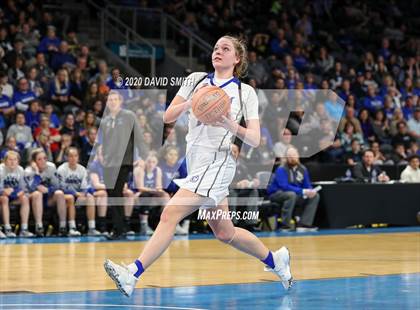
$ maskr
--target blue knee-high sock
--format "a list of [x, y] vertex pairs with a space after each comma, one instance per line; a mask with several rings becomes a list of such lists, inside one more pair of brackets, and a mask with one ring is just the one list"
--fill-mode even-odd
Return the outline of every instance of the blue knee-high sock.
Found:
[[270, 250], [269, 253], [267, 257], [263, 260], [261, 260], [262, 262], [268, 266], [273, 269], [275, 268], [275, 266], [272, 253]]

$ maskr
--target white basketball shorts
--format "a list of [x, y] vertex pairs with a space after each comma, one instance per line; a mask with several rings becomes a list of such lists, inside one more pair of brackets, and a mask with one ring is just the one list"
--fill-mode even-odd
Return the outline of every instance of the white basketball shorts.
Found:
[[229, 193], [229, 187], [234, 177], [236, 169], [236, 162], [232, 155], [230, 150], [220, 151], [215, 151], [211, 149], [206, 149], [202, 147], [191, 147], [188, 152], [186, 157], [188, 174], [186, 178], [173, 180], [179, 187], [198, 194], [202, 196], [211, 198], [214, 202], [214, 205], [204, 205], [201, 207], [216, 207]]

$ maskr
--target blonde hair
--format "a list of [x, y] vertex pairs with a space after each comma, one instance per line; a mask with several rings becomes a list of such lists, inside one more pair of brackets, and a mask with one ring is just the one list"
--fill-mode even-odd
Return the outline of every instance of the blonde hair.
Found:
[[19, 163], [20, 161], [20, 156], [18, 152], [11, 150], [10, 150], [6, 152], [4, 159], [5, 162], [9, 157], [15, 155]]
[[238, 37], [227, 35], [226, 35], [222, 37], [231, 41], [235, 49], [236, 54], [239, 59], [239, 63], [235, 65], [233, 75], [239, 78], [243, 77], [246, 75], [246, 71], [248, 67], [248, 58], [246, 44], [245, 40], [242, 39]]

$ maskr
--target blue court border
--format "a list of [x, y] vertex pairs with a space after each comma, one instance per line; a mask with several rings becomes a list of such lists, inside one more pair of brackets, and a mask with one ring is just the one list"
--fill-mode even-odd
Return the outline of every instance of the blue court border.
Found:
[[[317, 232], [308, 232], [304, 233], [275, 231], [273, 232], [256, 232], [255, 235], [259, 237], [292, 237], [315, 236], [342, 235], [357, 235], [372, 234], [395, 233], [399, 233], [420, 232], [420, 226], [416, 226], [412, 227], [402, 227], [380, 228], [347, 229], [324, 229]], [[127, 237], [127, 239], [114, 241], [110, 241], [103, 237], [93, 237], [84, 236], [80, 237], [56, 237], [34, 238], [27, 238], [5, 239], [0, 240], [0, 245], [7, 244], [48, 244], [71, 243], [87, 243], [98, 242], [102, 243], [107, 242], [130, 242], [147, 241], [150, 237], [140, 236]], [[210, 233], [206, 234], [191, 234], [188, 236], [175, 236], [173, 240], [207, 240], [215, 238], [213, 234]]]

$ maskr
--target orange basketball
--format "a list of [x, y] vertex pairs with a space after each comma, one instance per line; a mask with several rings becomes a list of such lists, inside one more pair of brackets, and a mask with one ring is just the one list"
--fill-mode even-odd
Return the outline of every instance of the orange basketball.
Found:
[[196, 118], [202, 123], [211, 125], [212, 124], [223, 115], [227, 115], [230, 110], [231, 104], [230, 99], [227, 94], [224, 90], [217, 86], [206, 86], [201, 88], [193, 95], [192, 100], [192, 110]]

